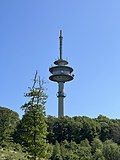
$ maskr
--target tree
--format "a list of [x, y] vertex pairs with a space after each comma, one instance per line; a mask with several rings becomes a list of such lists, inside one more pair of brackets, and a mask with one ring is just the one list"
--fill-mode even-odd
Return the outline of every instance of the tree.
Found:
[[120, 147], [115, 143], [111, 141], [113, 140], [108, 140], [104, 142], [103, 149], [103, 155], [105, 158], [105, 160], [120, 160]]
[[19, 117], [18, 113], [15, 112], [7, 108], [1, 107], [0, 108], [0, 143], [2, 147], [8, 146], [8, 142], [9, 143], [13, 142], [13, 134], [15, 131], [16, 127], [18, 124], [20, 120], [19, 121]]
[[103, 155], [102, 150], [98, 149], [97, 148], [92, 158], [92, 160], [105, 160], [105, 157]]
[[99, 115], [97, 119], [96, 118], [97, 123], [98, 121], [101, 127], [100, 137], [99, 137], [103, 142], [107, 140], [113, 138], [111, 136], [111, 132], [114, 125], [114, 124], [110, 119], [105, 116]]
[[48, 132], [47, 138], [49, 143], [55, 144], [57, 139], [56, 138], [54, 130], [54, 125], [58, 118], [53, 117], [49, 115], [47, 118]]
[[112, 140], [116, 143], [120, 145], [120, 120], [118, 119], [113, 120], [112, 121], [114, 124], [114, 126], [112, 126], [111, 135]]
[[47, 132], [47, 127], [45, 115], [45, 105], [47, 97], [48, 96], [44, 93], [44, 89], [43, 86], [44, 82], [40, 80], [40, 77], [38, 77], [37, 71], [34, 78], [34, 81], [33, 86], [29, 88], [29, 92], [25, 94], [25, 97], [27, 97], [31, 99], [21, 107], [24, 111], [25, 113], [22, 118], [21, 123], [22, 137], [21, 135], [23, 145], [26, 147], [26, 151], [30, 154], [32, 159], [36, 160], [37, 156], [40, 160], [40, 158], [47, 158], [49, 155], [49, 153], [47, 153], [48, 149], [48, 145], [46, 140]]
[[78, 154], [80, 158], [80, 160], [91, 160], [92, 155], [91, 154], [91, 147], [88, 140], [86, 139], [82, 141], [81, 141]]
[[53, 150], [52, 157], [51, 156], [52, 160], [62, 160], [61, 153], [60, 145], [56, 140], [55, 146], [54, 144]]
[[92, 150], [93, 155], [96, 151], [97, 150], [101, 150], [101, 152], [103, 148], [103, 144], [102, 141], [98, 138], [94, 138], [94, 139], [91, 144]]
[[99, 135], [101, 129], [99, 123], [95, 121], [95, 120], [85, 116], [79, 117], [81, 116], [76, 117], [78, 116], [74, 117], [73, 117], [78, 124], [78, 121], [81, 125], [81, 128], [79, 133], [76, 137], [77, 139], [76, 143], [80, 143], [81, 140], [88, 139], [89, 142], [92, 142], [95, 137]]
[[74, 160], [79, 159], [79, 155], [78, 157], [77, 153], [79, 149], [79, 144], [77, 144], [74, 142], [73, 141], [69, 142], [66, 140], [64, 140], [61, 144], [61, 155], [63, 160]]
[[95, 160], [105, 160], [105, 156], [104, 158], [102, 151], [103, 151], [103, 144], [101, 140], [97, 138], [94, 138], [94, 139], [91, 144], [92, 150], [91, 148], [93, 156], [92, 159]]

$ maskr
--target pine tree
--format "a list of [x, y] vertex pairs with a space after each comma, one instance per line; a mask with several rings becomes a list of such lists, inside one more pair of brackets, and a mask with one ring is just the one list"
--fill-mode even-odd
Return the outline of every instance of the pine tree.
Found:
[[25, 113], [21, 121], [22, 134], [21, 136], [23, 143], [23, 144], [26, 148], [26, 150], [30, 155], [32, 160], [35, 159], [33, 160], [44, 158], [48, 158], [49, 154], [47, 152], [48, 148], [48, 144], [46, 140], [47, 132], [47, 127], [45, 115], [45, 105], [47, 97], [48, 96], [44, 93], [44, 89], [43, 86], [44, 82], [40, 80], [40, 76], [39, 78], [37, 73], [38, 72], [36, 72], [33, 85], [30, 89], [29, 87], [29, 92], [25, 94], [25, 97], [27, 97], [31, 99], [21, 107], [24, 111]]

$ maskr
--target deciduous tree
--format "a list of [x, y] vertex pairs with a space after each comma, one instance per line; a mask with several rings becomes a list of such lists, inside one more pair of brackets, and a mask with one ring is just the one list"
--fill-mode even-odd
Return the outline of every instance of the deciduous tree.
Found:
[[19, 117], [18, 113], [15, 112], [9, 109], [4, 107], [0, 107], [0, 145], [3, 147], [8, 146], [8, 143], [13, 142], [13, 134], [16, 129], [16, 127], [18, 124], [20, 120], [19, 121]]

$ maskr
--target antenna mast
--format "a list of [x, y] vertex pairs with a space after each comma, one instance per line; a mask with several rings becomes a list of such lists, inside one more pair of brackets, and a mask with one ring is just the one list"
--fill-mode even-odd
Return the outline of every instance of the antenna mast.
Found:
[[60, 38], [59, 36], [60, 42], [60, 59], [62, 59], [62, 38], [63, 40], [62, 34], [62, 30], [60, 30]]

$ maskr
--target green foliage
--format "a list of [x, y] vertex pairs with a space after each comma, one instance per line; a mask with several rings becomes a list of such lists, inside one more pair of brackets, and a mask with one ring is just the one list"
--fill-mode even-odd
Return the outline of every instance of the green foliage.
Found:
[[52, 160], [62, 160], [61, 153], [60, 145], [56, 140], [55, 146], [54, 144], [53, 150], [52, 157], [51, 156]]
[[7, 145], [13, 141], [13, 135], [16, 129], [16, 127], [18, 124], [20, 120], [19, 121], [19, 117], [18, 113], [15, 112], [7, 108], [1, 107], [0, 108], [0, 144], [2, 147], [9, 146]]
[[1, 150], [0, 148], [0, 160], [28, 160], [28, 159], [26, 154], [20, 151], [19, 152], [17, 151], [6, 149], [2, 148]]
[[96, 118], [97, 123], [98, 121], [101, 127], [100, 138], [102, 141], [106, 141], [106, 140], [111, 138], [111, 133], [113, 125], [113, 122], [109, 120], [110, 119], [104, 116], [100, 115], [101, 116], [98, 116], [97, 120]]
[[94, 160], [105, 160], [105, 157], [104, 157], [101, 149], [96, 149], [96, 150], [92, 158]]
[[75, 142], [80, 142], [81, 140], [88, 139], [90, 143], [91, 142], [92, 142], [95, 137], [98, 136], [101, 130], [101, 128], [98, 122], [97, 122], [93, 119], [89, 118], [85, 116], [81, 117], [80, 116], [78, 117], [73, 117], [75, 121], [80, 123], [82, 127], [81, 130], [79, 137], [82, 137], [80, 138]]
[[79, 146], [80, 145], [78, 145], [74, 142], [73, 141], [69, 142], [65, 140], [65, 142], [64, 140], [61, 144], [61, 155], [63, 160], [67, 160], [68, 158], [68, 160], [77, 159], [79, 158], [77, 154], [77, 153]]
[[[118, 132], [120, 128], [120, 121], [118, 120], [113, 120], [101, 115], [97, 118], [93, 119], [84, 116], [82, 117], [76, 117], [70, 118], [72, 117], [67, 117], [57, 118], [50, 116], [47, 119], [48, 126], [48, 130], [49, 134], [48, 135], [48, 139], [50, 143], [53, 143], [54, 148], [55, 146], [55, 142], [56, 140], [59, 145], [59, 152], [55, 151], [54, 152], [54, 156], [55, 158], [55, 154], [59, 153], [59, 157], [63, 159], [64, 160], [70, 159], [97, 160], [116, 160], [120, 159], [120, 146], [115, 143], [114, 142], [120, 142], [119, 135], [120, 137], [120, 133]], [[113, 143], [112, 141], [108, 141], [108, 139], [113, 139]]]
[[111, 133], [111, 139], [116, 143], [120, 145], [120, 120], [116, 119], [117, 120], [111, 120], [113, 124], [112, 126]]
[[103, 154], [106, 160], [120, 160], [120, 147], [115, 143], [110, 140], [108, 140], [104, 143], [103, 150]]
[[91, 147], [88, 140], [86, 139], [82, 141], [81, 141], [79, 150], [79, 154], [80, 160], [91, 160], [92, 155], [91, 154]]
[[47, 120], [48, 126], [48, 133], [49, 131], [48, 138], [49, 142], [54, 144], [56, 140], [60, 143], [61, 142], [65, 140], [69, 141], [70, 142], [71, 140], [77, 142], [75, 143], [80, 143], [81, 141], [82, 140], [87, 139], [91, 142], [94, 138], [94, 137], [98, 136], [101, 130], [99, 123], [94, 120], [91, 119], [87, 117], [75, 117], [71, 118], [66, 116], [67, 117], [57, 118], [56, 118], [49, 116]]
[[66, 141], [64, 141], [61, 143], [56, 142], [53, 148], [53, 150], [51, 158], [53, 160], [61, 159], [62, 160], [78, 160], [76, 159], [85, 160], [91, 160], [91, 146], [90, 146], [88, 141], [86, 140], [81, 143], [82, 144], [77, 144], [74, 142], [73, 141], [69, 142], [65, 140]]
[[[16, 120], [15, 126], [11, 126], [14, 128], [10, 131], [12, 132], [7, 132], [8, 138], [5, 140], [7, 148], [3, 148], [0, 151], [1, 155], [0, 159], [6, 159], [24, 160], [31, 159], [58, 160], [120, 160], [120, 148], [119, 143], [120, 141], [119, 136], [120, 120], [113, 120], [101, 115], [97, 118], [93, 119], [86, 117], [72, 117], [74, 118], [68, 117], [57, 118], [51, 116], [45, 117], [45, 110], [44, 106], [47, 98], [40, 98], [39, 102], [37, 99], [40, 95], [44, 96], [43, 92], [37, 96], [38, 88], [36, 90], [35, 84], [34, 86], [35, 87], [30, 89], [30, 94], [26, 94], [26, 96], [30, 97], [30, 101], [24, 105], [22, 107], [25, 112], [20, 122]], [[49, 142], [49, 144], [47, 143], [46, 136]], [[15, 144], [19, 142], [21, 144]], [[26, 150], [27, 152], [22, 153]], [[48, 128], [46, 127], [48, 123]], [[31, 93], [35, 91], [35, 93]], [[2, 136], [2, 131], [1, 134]], [[14, 137], [13, 135], [14, 132]]]
[[39, 158], [45, 158], [49, 157], [48, 149], [48, 145], [46, 140], [47, 132], [47, 127], [45, 115], [45, 106], [47, 95], [44, 93], [43, 82], [41, 82], [39, 78], [38, 80], [37, 73], [36, 73], [33, 86], [30, 89], [29, 87], [29, 91], [25, 96], [30, 98], [30, 100], [21, 107], [25, 112], [21, 121], [21, 133], [22, 133], [21, 137], [22, 143], [25, 147], [28, 152], [31, 156], [32, 159], [36, 160], [37, 156]]
[[103, 144], [101, 140], [97, 138], [95, 138], [92, 142], [91, 144], [92, 148], [92, 152], [93, 154], [97, 151], [95, 150], [102, 150], [103, 148]]
[[101, 140], [97, 138], [96, 138], [92, 141], [91, 146], [91, 151], [93, 156], [92, 157], [93, 160], [105, 160], [105, 159], [102, 152], [103, 150], [103, 144]]

